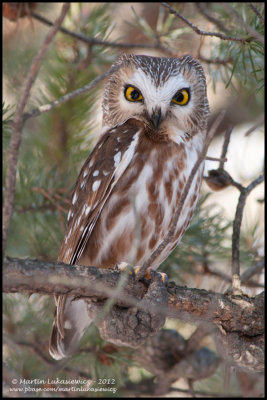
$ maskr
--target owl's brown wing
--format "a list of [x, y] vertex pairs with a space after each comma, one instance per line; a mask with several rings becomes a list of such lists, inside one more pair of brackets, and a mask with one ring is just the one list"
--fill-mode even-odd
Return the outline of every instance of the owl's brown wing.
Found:
[[58, 260], [68, 264], [74, 264], [80, 258], [103, 207], [116, 183], [120, 178], [128, 166], [133, 156], [136, 144], [137, 144], [140, 130], [133, 122], [133, 120], [129, 120], [124, 124], [108, 130], [100, 139], [83, 166], [76, 183], [72, 198], [72, 205], [68, 215], [68, 221], [66, 229], [65, 238], [60, 248]]
[[[101, 137], [83, 166], [78, 178], [72, 198], [72, 205], [68, 215], [68, 220], [65, 237], [60, 249], [58, 260], [68, 264], [74, 264], [79, 260], [101, 212], [112, 190], [127, 168], [134, 154], [140, 132], [140, 128], [131, 119], [124, 124], [108, 130]], [[77, 300], [72, 297], [64, 295], [55, 296], [56, 306], [56, 311], [49, 344], [49, 351], [53, 358], [58, 359], [72, 355], [78, 345], [80, 340], [91, 321], [87, 311], [87, 303], [82, 299]]]

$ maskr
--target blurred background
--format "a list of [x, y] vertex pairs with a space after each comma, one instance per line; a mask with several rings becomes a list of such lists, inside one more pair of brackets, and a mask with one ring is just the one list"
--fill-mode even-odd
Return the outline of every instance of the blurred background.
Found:
[[[234, 180], [245, 187], [263, 172], [264, 158], [264, 49], [260, 37], [264, 32], [264, 23], [247, 3], [168, 3], [203, 31], [219, 31], [222, 35], [253, 39], [245, 42], [225, 40], [212, 36], [198, 35], [187, 25], [159, 3], [72, 3], [63, 25], [68, 30], [101, 41], [88, 43], [61, 32], [57, 34], [44, 59], [25, 111], [29, 112], [40, 105], [46, 104], [88, 83], [108, 69], [120, 54], [124, 52], [176, 58], [188, 53], [200, 60], [206, 73], [209, 103], [211, 111], [210, 125], [222, 109], [226, 110], [225, 117], [208, 151], [210, 157], [220, 157], [226, 128], [233, 127], [224, 167]], [[15, 206], [8, 237], [6, 254], [11, 257], [32, 258], [55, 261], [64, 232], [71, 195], [80, 169], [97, 140], [102, 120], [101, 105], [104, 81], [95, 88], [48, 112], [27, 120], [24, 125], [17, 172]], [[50, 376], [64, 377], [85, 376], [95, 378], [115, 377], [119, 390], [115, 396], [123, 396], [123, 388], [129, 381], [137, 383], [151, 374], [135, 361], [130, 350], [122, 348], [111, 349], [99, 336], [95, 327], [91, 326], [84, 338], [81, 352], [69, 363], [59, 366], [51, 360], [48, 354], [48, 341], [54, 313], [54, 300], [49, 296], [14, 294], [4, 295], [4, 380], [6, 397], [14, 397], [9, 389], [13, 378], [44, 379]], [[203, 180], [199, 205], [189, 228], [180, 244], [160, 267], [175, 283], [224, 293], [231, 283], [231, 244], [232, 226], [240, 193], [236, 187], [230, 186], [216, 192]], [[3, 174], [5, 178], [6, 157], [11, 131], [10, 124], [32, 60], [49, 30], [48, 21], [53, 22], [59, 14], [63, 3], [3, 3]], [[264, 253], [264, 185], [260, 184], [247, 197], [242, 223], [240, 249], [241, 273], [263, 259]], [[193, 384], [195, 389], [224, 393], [226, 362], [222, 362], [213, 376]], [[254, 387], [253, 378], [240, 379], [240, 371], [233, 370], [227, 384], [227, 390], [237, 395], [248, 393]], [[186, 339], [195, 331], [196, 325], [174, 320], [167, 320], [165, 328], [178, 330]], [[262, 273], [258, 273], [242, 290], [249, 295], [260, 293], [264, 282]], [[204, 177], [209, 170], [218, 168], [219, 162], [206, 160]], [[208, 336], [202, 344], [217, 352], [212, 338]], [[252, 3], [263, 16], [265, 3]], [[187, 381], [180, 379], [176, 387], [188, 389]]]

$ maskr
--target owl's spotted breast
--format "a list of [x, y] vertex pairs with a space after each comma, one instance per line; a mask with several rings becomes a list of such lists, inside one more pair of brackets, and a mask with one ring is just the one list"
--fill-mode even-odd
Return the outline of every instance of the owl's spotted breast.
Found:
[[[157, 247], [169, 231], [175, 211], [179, 204], [182, 191], [193, 166], [192, 160], [196, 159], [197, 151], [192, 145], [192, 150], [189, 154], [184, 144], [178, 144], [172, 141], [158, 142], [160, 143], [151, 142], [150, 136], [145, 128], [138, 130], [139, 123], [136, 123], [137, 141], [134, 154], [128, 166], [123, 175], [113, 188], [84, 249], [83, 253], [78, 260], [78, 264], [99, 266], [103, 268], [113, 268], [118, 263], [122, 261], [136, 265], [141, 265]], [[186, 218], [181, 217], [177, 227], [177, 234], [175, 238], [175, 245], [179, 241], [191, 218], [196, 204], [200, 181], [200, 176], [193, 182], [194, 200], [190, 195], [185, 205], [189, 212], [185, 212]], [[152, 268], [156, 268], [166, 258], [170, 250], [168, 247], [156, 261]]]

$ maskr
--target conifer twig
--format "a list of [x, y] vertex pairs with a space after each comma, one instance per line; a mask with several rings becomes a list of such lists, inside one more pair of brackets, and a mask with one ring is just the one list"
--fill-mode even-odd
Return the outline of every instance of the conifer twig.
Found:
[[228, 30], [223, 22], [218, 19], [213, 16], [215, 15], [210, 14], [201, 2], [197, 2], [199, 3], [195, 3], [196, 8], [198, 9], [205, 18], [213, 24], [217, 26], [217, 28], [223, 32], [224, 32], [227, 34], [229, 34], [229, 30]]
[[255, 275], [260, 273], [264, 267], [265, 265], [265, 260], [263, 257], [263, 259], [259, 261], [255, 264], [243, 272], [241, 276], [241, 281], [242, 283], [246, 282], [250, 279]]
[[[252, 38], [251, 37], [247, 38], [243, 38], [232, 36], [228, 36], [220, 32], [210, 32], [202, 30], [195, 25], [173, 8], [166, 3], [164, 2], [159, 3], [164, 7], [169, 9], [170, 14], [174, 14], [189, 26], [191, 27], [193, 31], [199, 35], [204, 36], [218, 37], [219, 38], [223, 40], [236, 41], [244, 43], [249, 42], [250, 42]], [[253, 33], [252, 37], [255, 38], [261, 42], [263, 42], [263, 36], [251, 29], [249, 33]]]
[[227, 158], [226, 157], [220, 158], [208, 156], [207, 157], [206, 155], [205, 160], [215, 161], [222, 162], [226, 162], [227, 160]]
[[259, 11], [255, 6], [253, 3], [248, 3], [250, 7], [255, 13], [263, 23], [265, 23], [265, 19], [264, 18]]
[[5, 185], [3, 213], [3, 254], [5, 251], [6, 241], [8, 232], [9, 224], [12, 216], [14, 203], [16, 178], [16, 174], [19, 150], [20, 146], [23, 122], [23, 112], [30, 94], [31, 88], [35, 80], [45, 54], [49, 46], [61, 25], [69, 9], [70, 5], [69, 3], [63, 3], [60, 15], [52, 28], [49, 32], [33, 60], [26, 79], [23, 90], [18, 102], [14, 118], [12, 133], [8, 153], [7, 164], [7, 168], [5, 180]]
[[233, 126], [229, 126], [225, 133], [224, 141], [222, 149], [221, 158], [219, 165], [219, 168], [223, 169], [224, 167], [225, 157], [227, 153], [228, 147], [230, 142], [230, 138], [233, 128]]
[[34, 192], [38, 192], [40, 193], [46, 198], [50, 201], [50, 203], [54, 204], [56, 208], [59, 212], [67, 213], [68, 211], [68, 210], [63, 208], [56, 199], [53, 199], [53, 195], [48, 193], [47, 193], [45, 189], [40, 187], [35, 187], [32, 189]]
[[233, 223], [232, 246], [232, 289], [234, 294], [240, 294], [240, 284], [241, 286], [240, 277], [240, 269], [239, 250], [240, 232], [243, 213], [247, 197], [254, 188], [258, 185], [264, 180], [264, 176], [260, 175], [254, 180], [246, 187], [241, 186], [240, 191], [240, 195], [236, 209], [235, 217]]
[[[92, 45], [98, 45], [107, 47], [111, 47], [124, 49], [126, 48], [139, 49], [137, 48], [144, 49], [157, 49], [165, 52], [168, 50], [157, 41], [155, 44], [147, 43], [128, 43], [112, 42], [105, 40], [100, 39], [86, 36], [80, 33], [74, 32], [67, 29], [62, 26], [59, 30], [64, 33], [77, 39], [85, 43]], [[53, 22], [33, 11], [32, 10], [31, 16], [35, 19], [49, 26], [53, 26]]]
[[238, 24], [239, 25], [243, 26], [243, 27], [251, 36], [252, 37], [260, 42], [260, 43], [264, 44], [264, 36], [262, 35], [253, 28], [243, 20], [240, 16], [230, 4], [225, 2], [222, 4], [225, 9]]
[[84, 86], [75, 90], [64, 95], [58, 99], [50, 103], [46, 104], [34, 109], [28, 113], [24, 113], [23, 116], [23, 122], [24, 122], [30, 118], [39, 116], [40, 114], [51, 111], [53, 109], [81, 94], [85, 93], [93, 89], [99, 82], [103, 80], [108, 76], [110, 75], [110, 73], [115, 71], [115, 68], [113, 67], [103, 73], [95, 78], [91, 82]]
[[217, 58], [211, 59], [207, 58], [200, 54], [198, 57], [198, 59], [205, 63], [210, 64], [225, 65], [234, 63], [232, 58], [221, 59]]
[[245, 134], [244, 136], [246, 137], [248, 136], [259, 127], [264, 124], [264, 120], [265, 120], [264, 114], [260, 116], [252, 127], [248, 129], [248, 130]]
[[[264, 285], [251, 280], [250, 280], [254, 275], [259, 274], [264, 266], [264, 259], [258, 262], [247, 270], [244, 271], [240, 277], [240, 282], [246, 286], [264, 288]], [[204, 269], [201, 271], [196, 272], [199, 273], [202, 277], [204, 273], [205, 274], [208, 274], [214, 276], [216, 276], [225, 281], [231, 283], [232, 281], [232, 277], [222, 272], [214, 267], [215, 266], [206, 265]], [[227, 289], [227, 293], [231, 293], [231, 288]]]

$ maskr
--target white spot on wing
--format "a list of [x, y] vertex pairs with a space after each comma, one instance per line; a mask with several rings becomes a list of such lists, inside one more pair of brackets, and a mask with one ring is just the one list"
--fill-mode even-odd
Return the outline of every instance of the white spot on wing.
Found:
[[86, 207], [85, 215], [87, 216], [89, 213], [91, 209], [91, 207], [89, 206]]
[[95, 170], [93, 174], [93, 176], [98, 176], [99, 174], [99, 170]]
[[72, 247], [69, 247], [66, 253], [66, 257], [67, 256], [71, 253], [72, 249]]
[[67, 218], [68, 222], [71, 216], [71, 210], [69, 210]]
[[[135, 149], [138, 141], [140, 130], [138, 130], [136, 134], [135, 134], [131, 143], [128, 149], [127, 150], [123, 155], [122, 159], [116, 171], [115, 176], [115, 180], [114, 184], [116, 183], [118, 178], [121, 176], [128, 166], [132, 159], [135, 152]], [[115, 162], [115, 158], [117, 155], [113, 158]]]
[[101, 183], [101, 180], [97, 180], [93, 183], [92, 187], [92, 191], [95, 192], [99, 187]]
[[86, 182], [83, 180], [80, 186], [80, 187], [82, 190], [85, 186]]
[[121, 152], [118, 152], [114, 157], [114, 165], [116, 169], [121, 159]]
[[74, 205], [77, 200], [77, 192], [75, 192], [72, 200], [72, 204]]
[[83, 174], [83, 178], [84, 178], [88, 175], [88, 171], [86, 168]]
[[71, 228], [65, 238], [65, 244], [66, 244], [71, 235], [72, 231], [72, 228]]
[[76, 227], [79, 226], [81, 218], [81, 214], [78, 219], [77, 219], [75, 223], [74, 228], [74, 229], [78, 228]]

